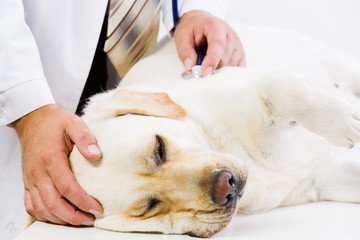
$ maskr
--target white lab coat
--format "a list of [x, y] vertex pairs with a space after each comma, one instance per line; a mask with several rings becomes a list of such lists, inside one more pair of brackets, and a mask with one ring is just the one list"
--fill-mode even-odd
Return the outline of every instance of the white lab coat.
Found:
[[[39, 0], [0, 0], [0, 127], [0, 156], [0, 239], [4, 240], [13, 238], [25, 228], [26, 214], [23, 204], [23, 187], [21, 169], [21, 154], [20, 145], [15, 132], [5, 126], [30, 112], [46, 104], [55, 103], [71, 112], [75, 111], [91, 66], [107, 4], [107, 0], [53, 0], [49, 1]], [[180, 15], [191, 10], [199, 9], [207, 11], [219, 17], [224, 18], [227, 0], [179, 0], [179, 9]], [[171, 0], [163, 0], [162, 13], [166, 29], [170, 30], [173, 26]]]

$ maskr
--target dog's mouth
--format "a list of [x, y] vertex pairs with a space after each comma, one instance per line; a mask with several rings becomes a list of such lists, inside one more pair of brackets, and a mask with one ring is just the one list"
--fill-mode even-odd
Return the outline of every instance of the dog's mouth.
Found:
[[199, 223], [197, 226], [193, 226], [191, 230], [186, 232], [187, 235], [195, 237], [207, 238], [212, 236], [224, 229], [229, 223], [234, 216], [236, 212], [236, 203], [237, 199], [233, 200], [231, 204], [224, 208], [223, 211], [219, 211], [210, 213], [198, 213], [197, 212], [196, 217]]
[[237, 204], [238, 200], [242, 197], [244, 190], [246, 182], [246, 176], [240, 177], [240, 175], [236, 175], [231, 171], [226, 169], [217, 171], [213, 177], [211, 193], [211, 198], [214, 208], [201, 211], [199, 211], [195, 214], [198, 224], [190, 227], [190, 229], [185, 234], [190, 236], [197, 237], [205, 238], [210, 237], [217, 233], [226, 227], [236, 213]]

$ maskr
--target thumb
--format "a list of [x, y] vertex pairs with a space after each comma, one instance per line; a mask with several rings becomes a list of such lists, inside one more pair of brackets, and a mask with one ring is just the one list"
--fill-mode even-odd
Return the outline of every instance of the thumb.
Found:
[[79, 151], [86, 159], [91, 160], [98, 160], [102, 157], [102, 153], [99, 147], [95, 138], [89, 129], [80, 117], [74, 116], [79, 119], [77, 119], [71, 124], [67, 130], [67, 132], [70, 138], [74, 144], [75, 144]]

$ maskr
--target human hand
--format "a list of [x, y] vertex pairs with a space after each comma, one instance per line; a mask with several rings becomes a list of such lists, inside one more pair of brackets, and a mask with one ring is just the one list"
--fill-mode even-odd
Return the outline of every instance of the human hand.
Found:
[[186, 13], [180, 18], [175, 30], [174, 36], [178, 54], [186, 69], [189, 70], [196, 64], [197, 58], [196, 49], [207, 46], [207, 51], [201, 66], [203, 77], [211, 74], [213, 70], [226, 66], [245, 66], [245, 53], [241, 42], [235, 31], [224, 21], [206, 12], [195, 10]]
[[95, 139], [81, 118], [71, 113], [52, 104], [41, 107], [11, 124], [17, 132], [22, 146], [22, 156], [23, 174], [25, 189], [25, 205], [27, 213], [41, 221], [48, 221], [59, 224], [84, 225], [92, 225], [94, 220], [94, 215], [100, 215], [102, 211], [102, 206], [93, 198], [86, 193], [76, 181], [69, 167], [68, 155], [73, 150], [73, 144], [75, 144], [83, 156], [90, 160], [95, 160], [100, 159], [102, 155], [98, 147]]

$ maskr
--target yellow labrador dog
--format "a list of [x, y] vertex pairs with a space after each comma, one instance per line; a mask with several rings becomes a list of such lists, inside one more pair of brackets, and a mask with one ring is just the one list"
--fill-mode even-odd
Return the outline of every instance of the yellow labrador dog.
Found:
[[[86, 108], [83, 118], [95, 135], [104, 156], [99, 162], [87, 161], [75, 148], [70, 156], [71, 166], [77, 180], [88, 193], [100, 201], [104, 209], [104, 215], [96, 219], [95, 226], [102, 229], [131, 232], [159, 232], [167, 234], [187, 234], [200, 237], [209, 237], [223, 229], [236, 214], [248, 214], [283, 206], [299, 204], [311, 201], [331, 201], [360, 202], [360, 163], [354, 167], [345, 164], [341, 156], [332, 153], [335, 145], [350, 148], [360, 141], [360, 64], [354, 60], [335, 52], [316, 42], [300, 35], [284, 31], [246, 26], [235, 26], [245, 46], [248, 68], [226, 67], [205, 78], [185, 80], [180, 76], [184, 69], [177, 56], [172, 40], [167, 40], [162, 48], [149, 57], [136, 64], [115, 90], [94, 96]], [[360, 155], [349, 155], [354, 159], [360, 160]]]

